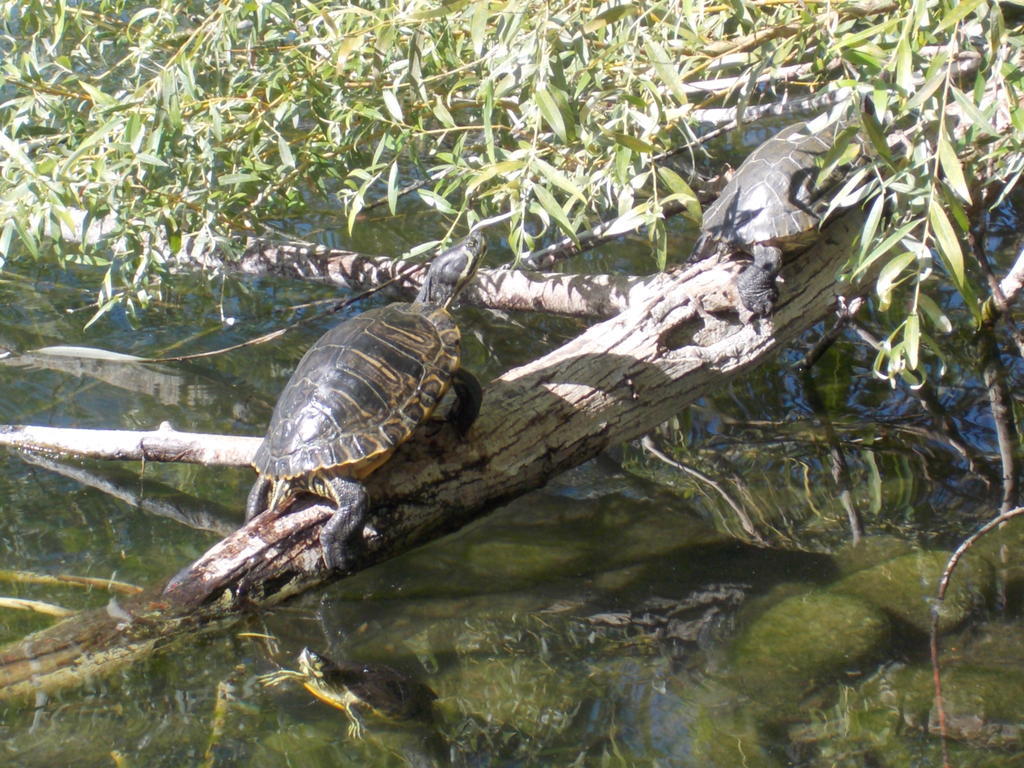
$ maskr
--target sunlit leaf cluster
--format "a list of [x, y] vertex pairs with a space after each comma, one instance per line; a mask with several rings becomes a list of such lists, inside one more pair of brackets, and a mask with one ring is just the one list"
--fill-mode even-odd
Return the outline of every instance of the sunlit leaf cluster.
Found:
[[[949, 331], [952, 324], [947, 314], [951, 307], [976, 324], [982, 321], [982, 300], [989, 291], [978, 262], [986, 256], [983, 235], [988, 214], [1015, 188], [1024, 163], [1022, 152], [1024, 113], [1014, 101], [1001, 98], [1008, 91], [1020, 93], [1020, 26], [1007, 30], [1000, 6], [973, 1], [950, 7], [914, 4], [904, 16], [887, 25], [894, 48], [862, 58], [858, 78], [886, 76], [885, 86], [865, 90], [888, 119], [885, 124], [868, 115], [862, 132], [872, 160], [847, 187], [864, 184], [852, 194], [865, 197], [881, 189], [883, 193], [870, 200], [868, 221], [855, 267], [858, 272], [879, 267], [875, 292], [882, 310], [894, 306], [894, 328], [875, 362], [878, 375], [915, 381], [924, 350], [937, 354], [941, 348], [935, 336]], [[942, 300], [947, 287], [955, 293], [955, 301]], [[894, 145], [890, 136], [899, 132], [905, 139]]]
[[[1006, 28], [999, 5], [976, 1], [958, 4], [918, 0], [898, 8], [775, 2], [712, 5], [670, 0], [655, 3], [395, 0], [346, 5], [319, 0], [226, 2], [103, 0], [80, 3], [2, 0], [0, 97], [0, 260], [26, 254], [103, 266], [101, 309], [117, 301], [145, 301], [175, 257], [238, 247], [242, 235], [326, 202], [354, 230], [371, 202], [434, 208], [456, 233], [481, 218], [510, 211], [505, 236], [514, 260], [554, 237], [575, 236], [603, 222], [613, 231], [645, 231], [658, 266], [684, 255], [668, 253], [663, 205], [675, 201], [697, 220], [692, 170], [702, 151], [693, 136], [723, 120], [721, 109], [765, 105], [842, 88], [875, 106], [863, 125], [872, 162], [861, 166], [843, 192], [844, 198], [869, 200], [869, 221], [856, 270], [884, 266], [876, 288], [882, 307], [895, 304], [899, 315], [879, 370], [893, 376], [917, 367], [921, 350], [948, 321], [925, 289], [939, 271], [975, 316], [982, 291], [965, 253], [969, 223], [1015, 181], [1020, 169], [1021, 114], [998, 115], [994, 87], [1020, 91], [1020, 27]], [[950, 65], [967, 54], [981, 55], [981, 65], [962, 77]], [[885, 137], [897, 129], [908, 132], [903, 147], [889, 147]]]

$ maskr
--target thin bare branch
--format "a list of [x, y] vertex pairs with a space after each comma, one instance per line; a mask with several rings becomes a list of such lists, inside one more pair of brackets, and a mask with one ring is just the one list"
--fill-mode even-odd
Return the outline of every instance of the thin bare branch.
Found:
[[249, 464], [262, 438], [178, 432], [165, 422], [158, 429], [147, 432], [63, 428], [34, 426], [0, 425], [0, 444], [28, 451], [36, 451], [107, 460], [170, 461], [214, 465], [244, 466]]

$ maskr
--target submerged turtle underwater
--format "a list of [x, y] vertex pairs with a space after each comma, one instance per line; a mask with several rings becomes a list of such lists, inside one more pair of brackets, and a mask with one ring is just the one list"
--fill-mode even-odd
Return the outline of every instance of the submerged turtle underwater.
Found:
[[718, 198], [704, 212], [700, 235], [687, 262], [695, 262], [716, 254], [730, 257], [740, 254], [749, 256], [753, 261], [737, 276], [736, 284], [742, 304], [754, 315], [770, 315], [778, 296], [776, 283], [784, 251], [798, 250], [811, 244], [817, 236], [816, 230], [828, 206], [830, 193], [842, 177], [837, 171], [820, 180], [820, 159], [833, 147], [835, 126], [829, 126], [822, 132], [814, 132], [809, 123], [801, 122], [790, 125], [758, 146], [741, 164]]
[[279, 397], [265, 437], [252, 460], [258, 476], [247, 498], [246, 521], [265, 511], [280, 514], [300, 492], [328, 499], [336, 510], [322, 530], [320, 540], [326, 567], [344, 571], [351, 560], [346, 550], [361, 537], [369, 502], [361, 481], [388, 460], [398, 445], [407, 440], [418, 425], [428, 419], [450, 386], [455, 389], [456, 401], [447, 417], [463, 435], [469, 429], [479, 410], [482, 390], [474, 377], [460, 368], [460, 332], [448, 309], [455, 296], [474, 274], [486, 249], [484, 235], [476, 232], [434, 258], [415, 301], [373, 308], [330, 329], [307, 350]]
[[362, 726], [359, 716], [360, 711], [366, 711], [389, 720], [429, 720], [432, 716], [432, 705], [437, 696], [429, 687], [386, 665], [348, 662], [335, 662], [305, 647], [298, 657], [299, 671], [282, 670], [261, 676], [259, 680], [266, 686], [277, 685], [288, 680], [297, 680], [318, 699], [345, 712], [350, 720], [350, 737], [361, 738]]

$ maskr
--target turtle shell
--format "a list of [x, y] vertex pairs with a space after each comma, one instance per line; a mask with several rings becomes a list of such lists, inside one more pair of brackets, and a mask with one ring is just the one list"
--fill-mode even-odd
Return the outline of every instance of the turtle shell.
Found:
[[254, 458], [255, 469], [273, 479], [288, 479], [330, 467], [351, 479], [361, 479], [385, 462], [397, 446], [409, 438], [416, 426], [428, 418], [448, 388], [460, 361], [460, 334], [453, 318], [445, 309], [425, 304], [394, 303], [365, 312], [329, 330], [307, 350], [276, 403], [268, 430]]
[[818, 161], [832, 146], [832, 135], [809, 134], [806, 123], [800, 122], [789, 126], [757, 147], [740, 166], [718, 198], [704, 213], [702, 227], [705, 239], [739, 248], [757, 243], [771, 244], [784, 249], [800, 245], [800, 236], [816, 228], [827, 205], [824, 195], [835, 184], [835, 177], [816, 184], [819, 173]]
[[365, 664], [345, 661], [335, 662], [306, 648], [300, 655], [300, 669], [305, 676], [304, 687], [319, 699], [339, 709], [348, 710], [354, 705], [363, 706], [383, 717], [395, 720], [406, 720], [428, 715], [432, 702], [438, 697], [428, 686], [384, 664]]

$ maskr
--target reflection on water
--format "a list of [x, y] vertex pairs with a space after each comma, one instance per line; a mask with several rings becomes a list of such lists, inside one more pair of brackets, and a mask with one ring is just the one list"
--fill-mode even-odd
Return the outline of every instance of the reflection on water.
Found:
[[[924, 628], [943, 552], [992, 511], [989, 492], [905, 393], [891, 391], [867, 376], [871, 360], [843, 342], [815, 370], [816, 381], [851, 465], [854, 497], [869, 535], [862, 547], [849, 548], [845, 513], [837, 501], [821, 428], [786, 360], [756, 372], [663, 425], [653, 440], [684, 472], [636, 446], [617, 449], [444, 539], [353, 577], [51, 699], [0, 702], [4, 764], [21, 765], [395, 765], [655, 765], [664, 766], [939, 765]], [[69, 277], [55, 284], [0, 281], [0, 302], [17, 309], [0, 317], [0, 344], [24, 353], [0, 363], [0, 419], [5, 422], [151, 429], [165, 419], [181, 429], [260, 434], [292, 365], [326, 325], [317, 323], [274, 343], [196, 362], [156, 365], [30, 351], [59, 343], [152, 357], [192, 336], [200, 349], [227, 346], [283, 323], [275, 310], [310, 299], [311, 287], [272, 283], [239, 287], [225, 299], [198, 280], [178, 282], [180, 298], [150, 312], [140, 333], [116, 316], [86, 332], [63, 310], [83, 300]], [[165, 579], [202, 551], [239, 519], [251, 474], [245, 470], [79, 462], [64, 467], [0, 455], [0, 541], [5, 569], [109, 577], [148, 585]], [[1021, 751], [1020, 684], [1024, 675], [1020, 572], [1004, 565], [1002, 544], [1019, 553], [1024, 525], [1017, 522], [981, 544], [962, 566], [943, 612], [950, 718], [958, 765], [996, 765]], [[363, 739], [350, 737], [345, 715], [313, 699], [301, 686], [262, 687], [257, 677], [294, 663], [306, 645], [339, 660], [388, 665], [430, 686], [439, 695], [429, 725], [365, 716]], [[467, 360], [485, 379], [576, 332], [574, 322], [467, 310]], [[970, 356], [949, 366], [959, 388], [942, 390], [968, 440], [983, 453], [993, 448]], [[96, 591], [2, 581], [0, 596], [42, 600], [74, 608], [106, 605], [110, 595]], [[49, 622], [36, 614], [0, 609], [0, 639], [7, 641]], [[223, 325], [218, 302], [230, 302], [237, 324]]]

